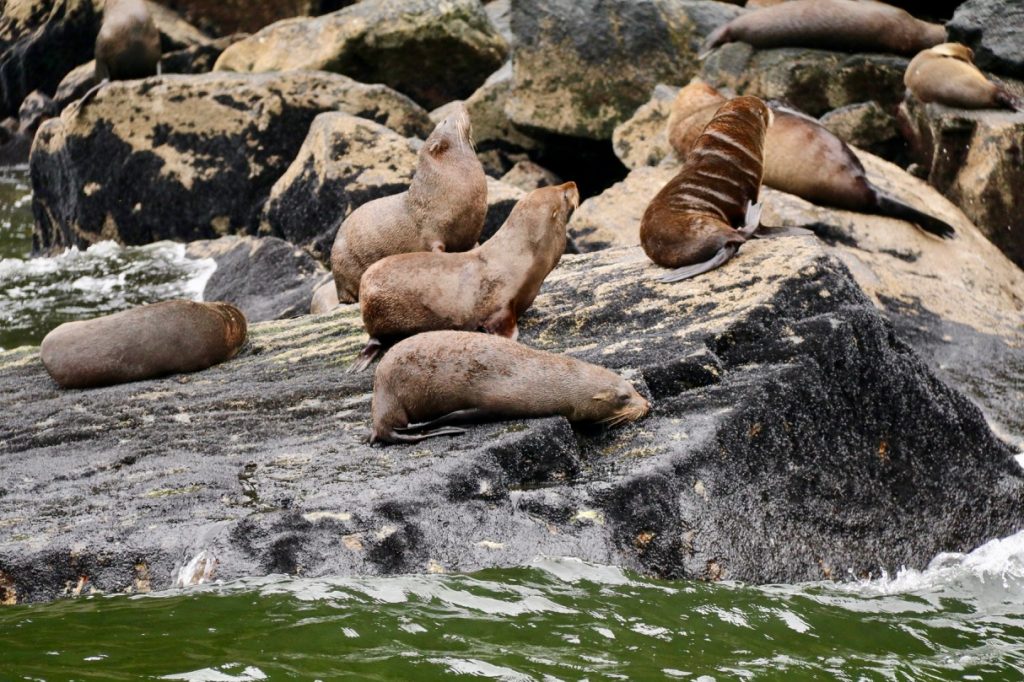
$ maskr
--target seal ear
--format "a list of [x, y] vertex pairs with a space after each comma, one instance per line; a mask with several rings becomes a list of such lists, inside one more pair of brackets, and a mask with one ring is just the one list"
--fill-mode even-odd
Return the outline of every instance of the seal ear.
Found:
[[592, 395], [592, 400], [612, 403], [616, 401], [616, 392], [612, 389], [607, 389], [601, 391], [593, 396]]
[[450, 144], [446, 138], [443, 137], [433, 141], [429, 146], [427, 150], [429, 154], [436, 157], [445, 152], [449, 148]]

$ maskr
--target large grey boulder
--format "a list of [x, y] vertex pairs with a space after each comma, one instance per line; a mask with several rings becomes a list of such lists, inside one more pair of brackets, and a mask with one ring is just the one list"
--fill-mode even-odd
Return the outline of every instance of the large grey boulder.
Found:
[[95, 38], [99, 29], [100, 15], [94, 8], [92, 0], [14, 0], [4, 3], [0, 15], [0, 119], [15, 115], [24, 97], [35, 89], [52, 96], [64, 75], [76, 66], [89, 60], [93, 54]]
[[258, 72], [293, 69], [315, 69], [343, 73], [363, 82], [387, 84], [429, 108], [470, 95], [507, 57], [508, 47], [477, 0], [366, 0], [322, 17], [280, 21], [227, 49], [215, 64], [218, 70]]
[[974, 61], [979, 68], [1024, 80], [1024, 3], [1002, 0], [968, 0], [960, 5], [946, 26], [950, 40], [968, 45], [974, 52]]
[[86, 245], [108, 238], [127, 244], [142, 244], [163, 239], [186, 241], [256, 231], [262, 206], [272, 187], [296, 156], [316, 115], [338, 109], [366, 117], [408, 135], [427, 135], [431, 127], [427, 113], [406, 97], [381, 85], [366, 85], [337, 74], [297, 71], [271, 74], [214, 74], [154, 77], [146, 80], [113, 82], [99, 91], [84, 107], [68, 106], [60, 118], [48, 120], [37, 134], [31, 158], [36, 250]]
[[240, 308], [249, 323], [295, 317], [308, 313], [310, 297], [327, 272], [309, 253], [275, 237], [243, 237], [231, 235], [214, 240], [202, 240], [189, 243], [185, 254], [192, 259], [212, 259], [217, 267], [206, 281], [202, 294], [203, 300], [228, 302]]
[[653, 400], [653, 413], [641, 422], [609, 430], [571, 426], [561, 418], [473, 425], [465, 436], [379, 450], [364, 443], [370, 415], [371, 375], [342, 372], [366, 340], [354, 305], [323, 315], [251, 325], [249, 345], [237, 358], [201, 373], [87, 391], [60, 391], [46, 374], [34, 348], [0, 353], [0, 388], [10, 417], [0, 424], [0, 568], [8, 598], [20, 603], [55, 598], [85, 577], [96, 592], [127, 592], [171, 587], [181, 567], [201, 553], [216, 563], [215, 580], [282, 572], [306, 576], [478, 570], [490, 566], [520, 566], [538, 555], [568, 555], [660, 576], [778, 582], [844, 578], [925, 565], [940, 551], [964, 551], [1024, 527], [1024, 473], [969, 399], [944, 385], [871, 305], [846, 269], [812, 240], [785, 238], [748, 243], [735, 263], [691, 282], [665, 286], [654, 279], [661, 271], [633, 247], [563, 259], [521, 324], [524, 343], [606, 365], [625, 374]]
[[682, 0], [522, 0], [512, 5], [511, 27], [516, 39], [513, 57], [514, 87], [505, 110], [514, 123], [545, 132], [602, 140], [610, 139], [615, 125], [629, 117], [647, 98], [655, 83], [664, 82], [682, 85], [698, 72], [697, 54], [704, 37], [719, 25], [736, 16], [741, 9], [721, 2]]
[[927, 174], [928, 182], [961, 208], [997, 247], [1019, 266], [1024, 267], [1024, 169], [1024, 114], [1009, 111], [953, 109], [937, 103], [925, 104], [908, 94], [899, 111], [900, 124], [911, 143], [912, 152]]

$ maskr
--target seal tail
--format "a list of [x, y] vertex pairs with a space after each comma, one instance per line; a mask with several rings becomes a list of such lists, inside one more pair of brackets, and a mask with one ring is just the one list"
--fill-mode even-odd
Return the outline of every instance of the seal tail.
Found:
[[723, 265], [731, 259], [737, 252], [739, 247], [739, 243], [729, 243], [724, 246], [710, 259], [704, 262], [678, 268], [667, 273], [658, 278], [658, 281], [666, 283], [676, 282], [692, 278], [715, 269]]
[[350, 374], [361, 372], [367, 369], [370, 365], [381, 353], [383, 349], [381, 341], [372, 337], [349, 367], [345, 371]]
[[878, 189], [873, 187], [876, 198], [879, 214], [906, 220], [915, 224], [923, 230], [946, 239], [955, 237], [955, 229], [947, 223], [935, 217], [925, 213]]
[[102, 80], [87, 91], [73, 106], [75, 106], [72, 116], [76, 117], [80, 114], [82, 110], [91, 100], [95, 98], [99, 91], [110, 82], [110, 78], [103, 78]]

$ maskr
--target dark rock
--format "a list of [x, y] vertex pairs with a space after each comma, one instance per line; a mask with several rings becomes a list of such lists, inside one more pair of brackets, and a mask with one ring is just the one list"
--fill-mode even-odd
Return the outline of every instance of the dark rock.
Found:
[[0, 118], [16, 114], [23, 99], [32, 91], [37, 90], [52, 96], [62, 78], [72, 69], [92, 57], [96, 35], [99, 29], [100, 15], [95, 11], [91, 0], [25, 0], [21, 2], [6, 2], [0, 17]]
[[517, 202], [525, 196], [526, 192], [522, 189], [513, 185], [487, 177], [488, 209], [480, 239], [481, 243], [486, 241], [502, 226]]
[[148, 1], [147, 5], [156, 27], [161, 36], [161, 52], [166, 53], [209, 44], [211, 40], [207, 35], [186, 21], [174, 11], [156, 2]]
[[875, 101], [886, 111], [894, 111], [904, 92], [903, 75], [909, 60], [899, 56], [879, 54], [850, 54], [805, 48], [785, 48], [757, 50], [744, 43], [730, 43], [717, 49], [704, 61], [700, 77], [715, 87], [730, 89], [741, 95], [751, 95], [788, 104], [816, 118], [833, 109], [861, 102]]
[[946, 27], [951, 41], [966, 44], [974, 50], [974, 62], [980, 69], [989, 70], [1019, 79], [1024, 79], [1024, 35], [1021, 30], [1024, 25], [1024, 3], [1003, 0], [968, 0], [960, 5]]
[[248, 323], [294, 317], [308, 313], [310, 299], [315, 288], [325, 276], [325, 269], [305, 251], [274, 237], [255, 238], [251, 237], [226, 236], [216, 240], [191, 242], [186, 249], [187, 257], [198, 259], [212, 258], [217, 267], [205, 284], [203, 300], [229, 302], [243, 311]]
[[274, 24], [227, 49], [217, 62], [216, 69], [232, 71], [267, 71], [293, 69], [316, 69], [342, 73], [366, 83], [385, 83], [429, 108], [435, 108], [451, 100], [467, 97], [507, 59], [508, 45], [491, 23], [478, 0], [365, 0], [323, 17]]
[[511, 23], [516, 42], [513, 58], [514, 88], [506, 110], [512, 122], [542, 131], [608, 141], [615, 126], [630, 116], [646, 99], [657, 82], [685, 84], [699, 68], [696, 56], [707, 33], [740, 13], [741, 9], [718, 2], [682, 0], [524, 0], [513, 3]]
[[1024, 195], [1020, 192], [1024, 184], [1024, 114], [997, 110], [958, 110], [937, 103], [923, 104], [908, 94], [899, 111], [899, 123], [910, 144], [915, 159], [927, 173], [928, 182], [961, 208], [996, 246], [1019, 266], [1024, 267]]
[[221, 36], [239, 32], [254, 32], [277, 21], [293, 17], [313, 15], [318, 12], [322, 3], [318, 0], [159, 0], [163, 4], [177, 12], [191, 23], [214, 35]]
[[477, 425], [464, 436], [378, 450], [363, 443], [370, 412], [371, 375], [339, 372], [365, 341], [354, 305], [323, 315], [251, 326], [249, 347], [237, 358], [204, 372], [89, 391], [60, 391], [48, 378], [33, 348], [0, 353], [0, 395], [11, 409], [0, 429], [0, 479], [8, 482], [0, 502], [0, 566], [6, 593], [21, 603], [55, 598], [85, 575], [95, 590], [113, 592], [167, 588], [185, 562], [203, 552], [218, 558], [217, 579], [284, 571], [305, 576], [472, 570], [523, 564], [538, 554], [571, 555], [661, 576], [789, 583], [924, 567], [940, 551], [964, 551], [1024, 527], [1024, 473], [970, 400], [941, 383], [864, 296], [847, 270], [811, 240], [784, 238], [749, 242], [733, 263], [680, 287], [655, 283], [658, 271], [637, 248], [564, 258], [521, 325], [524, 342], [615, 368], [653, 398], [654, 412], [642, 422], [617, 428], [571, 427], [561, 418]]
[[95, 60], [90, 60], [68, 72], [58, 85], [53, 98], [59, 110], [62, 110], [73, 101], [81, 98], [98, 82], [95, 76]]
[[39, 129], [31, 158], [36, 250], [86, 245], [107, 238], [127, 244], [142, 244], [167, 238], [187, 241], [212, 238], [232, 233], [255, 233], [264, 200], [300, 149], [313, 119], [322, 112], [341, 109], [377, 121], [407, 135], [426, 135], [431, 127], [427, 113], [405, 97], [384, 86], [362, 84], [336, 74], [297, 71], [271, 74], [216, 74], [154, 77], [146, 80], [113, 82], [102, 88], [83, 109], [68, 110]]
[[194, 74], [211, 72], [217, 60], [224, 50], [233, 44], [248, 37], [248, 34], [241, 33], [228, 36], [171, 52], [163, 53], [160, 64], [163, 73]]
[[656, 165], [672, 153], [667, 134], [667, 124], [671, 111], [671, 106], [679, 91], [678, 87], [659, 83], [654, 89], [649, 101], [639, 107], [631, 117], [616, 127], [612, 135], [613, 148], [617, 156], [627, 168], [633, 169], [643, 166]]

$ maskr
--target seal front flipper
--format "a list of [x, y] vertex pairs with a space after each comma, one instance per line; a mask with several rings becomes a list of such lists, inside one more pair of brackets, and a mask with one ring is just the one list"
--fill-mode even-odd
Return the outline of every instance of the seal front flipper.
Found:
[[383, 349], [381, 341], [375, 338], [371, 338], [350, 366], [346, 369], [346, 373], [357, 373], [365, 370], [379, 356]]
[[814, 231], [806, 228], [794, 226], [777, 226], [759, 225], [757, 229], [752, 236], [752, 238], [771, 238], [785, 236], [798, 236], [802, 237], [807, 236], [816, 236]]
[[493, 314], [485, 321], [481, 327], [483, 331], [515, 340], [518, 338], [518, 330], [516, 317], [511, 305], [502, 309]]
[[925, 231], [946, 239], [955, 237], [955, 229], [947, 223], [935, 217], [925, 213], [905, 203], [901, 200], [877, 188], [872, 187], [876, 196], [877, 206], [879, 214], [912, 222]]
[[667, 273], [658, 278], [658, 281], [668, 283], [685, 280], [710, 271], [723, 265], [727, 262], [737, 253], [739, 245], [734, 243], [724, 245], [711, 259], [704, 262], [678, 268]]

